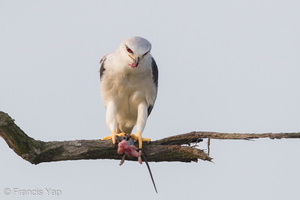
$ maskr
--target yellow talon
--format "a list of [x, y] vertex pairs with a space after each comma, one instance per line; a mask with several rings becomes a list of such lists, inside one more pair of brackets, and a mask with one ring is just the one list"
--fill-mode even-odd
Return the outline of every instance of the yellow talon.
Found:
[[107, 136], [102, 138], [102, 140], [108, 140], [112, 139], [113, 144], [117, 143], [116, 142], [116, 136], [121, 136], [119, 137], [125, 136], [125, 133], [121, 133], [117, 134], [118, 133], [114, 130], [113, 129], [111, 135]]
[[133, 138], [131, 139], [138, 141], [139, 150], [140, 149], [142, 149], [142, 143], [145, 142], [149, 142], [152, 140], [149, 138], [143, 138], [141, 132], [138, 131], [136, 135], [132, 134], [129, 135]]

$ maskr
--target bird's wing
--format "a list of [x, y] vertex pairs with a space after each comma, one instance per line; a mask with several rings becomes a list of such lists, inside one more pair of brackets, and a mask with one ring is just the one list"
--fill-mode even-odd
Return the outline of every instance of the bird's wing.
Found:
[[[158, 68], [156, 63], [153, 57], [152, 56], [152, 61], [151, 65], [152, 69], [152, 74], [153, 82], [156, 88], [156, 94], [154, 95], [157, 95], [158, 85]], [[149, 105], [148, 108], [148, 116], [150, 115], [154, 105], [154, 102], [153, 105]], [[156, 100], [156, 97], [155, 98]]]
[[104, 64], [107, 57], [107, 55], [103, 57], [100, 61], [101, 66], [100, 69], [100, 79], [101, 79], [104, 73], [105, 69]]
[[158, 84], [158, 68], [156, 63], [153, 57], [152, 58], [152, 69], [153, 81], [156, 87], [157, 90]]

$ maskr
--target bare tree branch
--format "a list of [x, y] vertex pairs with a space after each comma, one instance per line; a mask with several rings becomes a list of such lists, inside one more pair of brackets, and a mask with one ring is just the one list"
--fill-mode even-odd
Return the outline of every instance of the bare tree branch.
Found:
[[[7, 114], [0, 111], [0, 136], [4, 139], [11, 149], [13, 149], [19, 156], [33, 164], [38, 164], [44, 162], [87, 159], [112, 159], [121, 160], [122, 156], [117, 154], [116, 146], [110, 141], [100, 140], [83, 140], [61, 141], [54, 141], [46, 142], [33, 139], [26, 134], [15, 124], [13, 119]], [[158, 141], [143, 144], [143, 151], [149, 162], [174, 161], [187, 162], [196, 161], [199, 159], [210, 161], [212, 160], [203, 150], [185, 146], [181, 146], [180, 142], [164, 141], [164, 144]], [[125, 158], [128, 160], [136, 160], [136, 158]], [[186, 139], [182, 144], [187, 144]], [[198, 138], [198, 142], [203, 141]]]
[[[33, 139], [26, 134], [15, 124], [13, 119], [7, 114], [0, 111], [0, 136], [4, 139], [11, 149], [13, 149], [19, 156], [33, 164], [38, 164], [44, 162], [87, 159], [110, 159], [121, 160], [122, 156], [117, 154], [116, 146], [111, 143], [111, 141], [99, 140], [83, 140], [61, 141], [52, 141], [46, 142]], [[202, 132], [194, 131], [189, 133], [177, 135], [165, 138], [148, 143], [144, 143], [143, 147], [143, 151], [149, 162], [175, 161], [186, 162], [198, 161], [198, 159], [207, 161], [211, 161], [212, 159], [208, 154], [201, 150], [191, 146], [186, 146], [192, 143], [197, 143], [202, 141], [202, 138], [219, 139], [243, 139], [245, 140], [263, 138], [279, 139], [284, 138], [300, 138], [300, 133], [278, 133], [248, 134], [228, 133]], [[135, 158], [125, 158], [128, 160], [138, 160]]]
[[199, 138], [224, 139], [230, 139], [235, 140], [239, 139], [242, 140], [246, 140], [264, 138], [276, 139], [289, 138], [300, 138], [300, 132], [288, 133], [259, 133], [261, 134], [253, 133], [228, 133], [208, 132], [198, 131], [194, 131], [189, 133], [173, 136], [156, 141], [163, 144], [166, 143], [171, 142], [175, 145], [177, 140], [180, 143], [184, 143], [185, 139], [187, 143], [190, 141], [195, 141]]

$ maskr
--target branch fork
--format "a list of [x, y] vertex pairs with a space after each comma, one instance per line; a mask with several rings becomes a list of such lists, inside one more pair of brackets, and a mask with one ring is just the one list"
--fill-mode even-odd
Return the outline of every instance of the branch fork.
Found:
[[[122, 156], [119, 155], [115, 146], [110, 140], [82, 140], [60, 141], [52, 141], [46, 142], [34, 139], [30, 137], [16, 125], [13, 119], [6, 113], [0, 111], [0, 135], [6, 142], [11, 149], [15, 151], [15, 153], [32, 164], [38, 164], [44, 162], [90, 159], [109, 159], [122, 160]], [[148, 162], [161, 162], [165, 161], [170, 162], [197, 162], [198, 160], [211, 161], [212, 159], [209, 154], [200, 149], [190, 146], [190, 144], [202, 142], [204, 138], [208, 138], [208, 151], [210, 151], [210, 146], [209, 144], [211, 139], [236, 139], [245, 140], [263, 138], [277, 139], [288, 138], [300, 138], [300, 132], [292, 133], [267, 133], [257, 134], [253, 133], [249, 134], [229, 133], [206, 132], [198, 131], [194, 131], [188, 133], [172, 136], [143, 144], [143, 152], [147, 158]], [[137, 160], [137, 158], [126, 157], [126, 160]]]

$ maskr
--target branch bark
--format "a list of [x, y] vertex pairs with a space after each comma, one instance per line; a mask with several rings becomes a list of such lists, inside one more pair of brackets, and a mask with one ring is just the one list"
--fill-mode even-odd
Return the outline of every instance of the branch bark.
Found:
[[[6, 113], [0, 111], [0, 135], [6, 142], [10, 148], [14, 150], [16, 154], [33, 164], [38, 164], [44, 162], [87, 159], [112, 159], [121, 160], [122, 156], [117, 154], [116, 146], [109, 140], [108, 141], [102, 140], [83, 140], [61, 141], [52, 141], [46, 142], [34, 139], [30, 137], [25, 133], [15, 124], [13, 119]], [[149, 162], [174, 161], [187, 162], [196, 161], [199, 159], [211, 161], [211, 158], [202, 150], [192, 147], [182, 146], [180, 145], [190, 143], [185, 139], [180, 139], [178, 140], [171, 140], [168, 142], [163, 139], [163, 143], [158, 141], [143, 144], [143, 151]], [[126, 160], [138, 160], [135, 158], [130, 158], [126, 157]], [[198, 142], [202, 141], [198, 137]]]
[[[0, 135], [6, 142], [10, 148], [14, 150], [16, 154], [33, 164], [38, 164], [44, 162], [89, 159], [110, 159], [121, 160], [122, 156], [117, 154], [116, 146], [111, 143], [111, 141], [99, 140], [83, 140], [61, 141], [52, 141], [46, 142], [34, 139], [30, 137], [25, 133], [15, 124], [13, 119], [6, 113], [0, 111]], [[198, 143], [202, 141], [202, 138], [219, 139], [243, 139], [245, 140], [263, 138], [279, 139], [284, 138], [300, 138], [300, 133], [279, 133], [275, 134], [271, 133], [255, 134], [256, 133], [248, 134], [228, 133], [206, 132], [193, 131], [189, 133], [177, 135], [169, 137], [143, 144], [143, 151], [147, 158], [148, 162], [176, 161], [185, 162], [196, 162], [200, 159], [206, 161], [211, 161], [212, 159], [207, 153], [202, 150], [189, 145], [192, 143]], [[127, 156], [126, 160], [138, 160], [135, 158], [128, 158]]]

